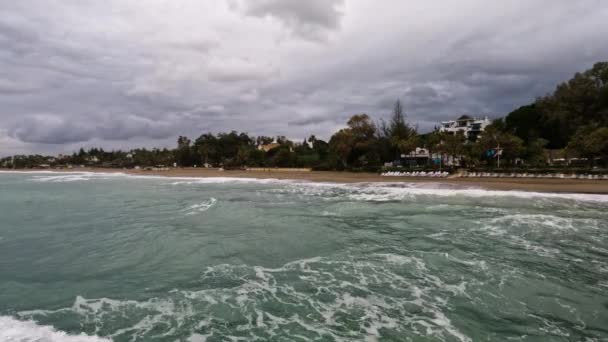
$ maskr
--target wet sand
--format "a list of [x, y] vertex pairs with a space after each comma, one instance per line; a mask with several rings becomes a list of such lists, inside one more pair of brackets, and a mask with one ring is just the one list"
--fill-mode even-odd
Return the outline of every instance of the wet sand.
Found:
[[301, 180], [317, 182], [350, 183], [382, 182], [387, 183], [440, 183], [466, 187], [476, 187], [491, 190], [510, 190], [544, 192], [608, 194], [608, 180], [601, 180], [562, 179], [514, 178], [459, 178], [401, 177], [386, 177], [371, 173], [338, 172], [332, 171], [313, 171], [309, 172], [295, 171], [243, 171], [239, 170], [229, 171], [221, 171], [217, 169], [187, 168], [178, 168], [165, 171], [151, 171], [128, 169], [83, 168], [68, 170], [75, 172], [79, 171], [100, 172], [119, 172], [136, 175], [148, 175], [172, 177], [229, 177], [267, 179], [284, 179]]

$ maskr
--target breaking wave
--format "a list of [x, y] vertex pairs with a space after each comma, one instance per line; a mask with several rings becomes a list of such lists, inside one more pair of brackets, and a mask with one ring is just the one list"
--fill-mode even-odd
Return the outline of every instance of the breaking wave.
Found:
[[348, 184], [324, 182], [316, 182], [297, 180], [268, 178], [268, 179], [231, 177], [170, 177], [154, 175], [135, 175], [118, 172], [86, 172], [76, 171], [72, 172], [40, 171], [0, 171], [6, 173], [45, 174], [45, 176], [34, 176], [31, 180], [39, 182], [63, 182], [86, 181], [93, 179], [125, 178], [146, 179], [155, 179], [170, 180], [169, 185], [224, 184], [243, 184], [250, 183], [254, 184], [285, 185], [296, 191], [307, 193], [327, 195], [329, 191], [338, 190], [348, 192], [348, 199], [366, 201], [389, 201], [402, 200], [419, 196], [454, 197], [469, 197], [476, 198], [495, 197], [502, 198], [507, 197], [531, 199], [562, 199], [586, 202], [595, 202], [608, 203], [608, 195], [572, 193], [551, 193], [527, 191], [517, 191], [487, 190], [476, 187], [467, 187], [445, 183], [352, 183]]
[[192, 215], [206, 211], [216, 204], [217, 203], [217, 199], [215, 198], [211, 198], [207, 201], [206, 201], [196, 204], [194, 204], [185, 209], [186, 215]]
[[89, 299], [78, 296], [71, 307], [54, 311], [40, 310], [20, 312], [19, 317], [42, 320], [57, 317], [70, 317], [84, 325], [94, 327], [88, 332], [117, 339], [147, 339], [172, 336], [173, 331], [186, 331], [201, 339], [210, 336], [234, 339], [260, 339], [298, 337], [303, 340], [316, 340], [327, 337], [337, 341], [350, 341], [357, 339], [377, 340], [382, 336], [421, 336], [468, 341], [472, 340], [454, 326], [449, 318], [450, 298], [459, 297], [468, 298], [464, 281], [449, 282], [433, 275], [422, 258], [387, 253], [373, 255], [364, 259], [351, 258], [336, 260], [319, 257], [295, 261], [278, 268], [225, 264], [209, 267], [202, 275], [197, 290], [172, 290], [163, 297], [140, 301], [103, 298]]
[[54, 329], [53, 327], [40, 325], [32, 321], [22, 321], [6, 316], [0, 316], [0, 341], [7, 342], [110, 342], [111, 340], [99, 337], [86, 335], [82, 334], [78, 335], [71, 335]]

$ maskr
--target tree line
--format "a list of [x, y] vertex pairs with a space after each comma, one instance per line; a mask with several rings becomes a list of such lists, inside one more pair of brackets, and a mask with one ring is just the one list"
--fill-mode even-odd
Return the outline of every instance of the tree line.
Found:
[[376, 122], [367, 114], [354, 114], [346, 123], [346, 127], [335, 132], [327, 142], [312, 135], [300, 142], [294, 142], [285, 137], [253, 136], [243, 132], [206, 133], [193, 140], [181, 135], [174, 149], [138, 149], [127, 151], [105, 151], [101, 148], [81, 149], [73, 154], [59, 158], [37, 155], [21, 155], [0, 159], [0, 167], [17, 168], [31, 168], [43, 165], [81, 165], [126, 168], [177, 164], [181, 167], [203, 166], [231, 168], [254, 167], [308, 167], [319, 170], [377, 171], [388, 162], [404, 164], [404, 157], [423, 146], [431, 157], [418, 167], [434, 168], [446, 158], [458, 161], [458, 165], [464, 167], [496, 166], [498, 147], [502, 166], [528, 165], [541, 166], [547, 164], [547, 150], [559, 150], [565, 157], [579, 157], [589, 166], [606, 164], [608, 157], [608, 62], [599, 62], [585, 72], [575, 74], [573, 78], [561, 84], [551, 93], [536, 99], [533, 103], [520, 107], [502, 118], [494, 120], [475, 141], [467, 139], [463, 133], [449, 134], [438, 129], [421, 135], [416, 126], [411, 124], [400, 101], [396, 101], [391, 117], [386, 121], [381, 119]]

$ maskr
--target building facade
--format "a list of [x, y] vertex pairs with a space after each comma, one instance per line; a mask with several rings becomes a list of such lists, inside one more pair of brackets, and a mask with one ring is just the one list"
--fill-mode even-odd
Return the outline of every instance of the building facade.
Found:
[[440, 131], [455, 134], [460, 131], [462, 131], [467, 139], [471, 141], [476, 141], [480, 137], [482, 133], [485, 129], [491, 122], [486, 115], [483, 119], [471, 117], [464, 115], [455, 120], [441, 122]]

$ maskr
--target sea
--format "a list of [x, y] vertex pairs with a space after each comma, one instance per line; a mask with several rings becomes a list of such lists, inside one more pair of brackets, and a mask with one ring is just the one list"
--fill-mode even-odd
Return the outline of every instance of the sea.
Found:
[[335, 184], [298, 181], [225, 178], [174, 178], [96, 173], [0, 172], [0, 341], [40, 342], [75, 341], [561, 341], [608, 341], [608, 196], [603, 195], [494, 191], [436, 183]]

